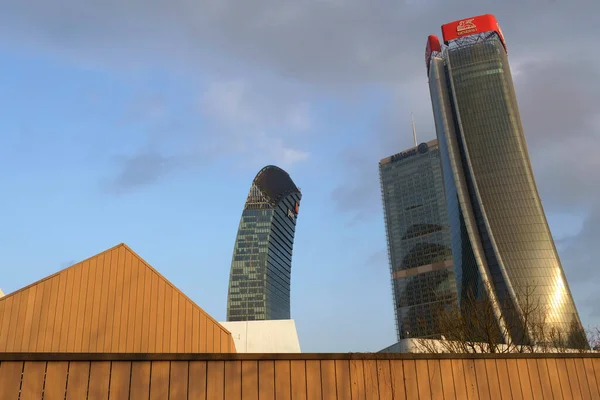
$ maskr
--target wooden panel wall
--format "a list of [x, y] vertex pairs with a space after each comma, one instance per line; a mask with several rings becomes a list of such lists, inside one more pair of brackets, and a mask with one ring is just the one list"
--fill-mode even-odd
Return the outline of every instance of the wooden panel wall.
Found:
[[0, 299], [0, 352], [164, 353], [199, 353], [236, 352], [231, 334], [147, 264], [125, 245], [119, 245], [114, 248], [66, 269], [48, 278]]
[[50, 399], [186, 399], [211, 400], [240, 399], [283, 400], [376, 399], [380, 400], [421, 399], [596, 399], [600, 398], [600, 358], [574, 358], [463, 359], [333, 359], [321, 360], [257, 359], [195, 361], [5, 361], [0, 364], [0, 399], [18, 399], [19, 391], [22, 399]]

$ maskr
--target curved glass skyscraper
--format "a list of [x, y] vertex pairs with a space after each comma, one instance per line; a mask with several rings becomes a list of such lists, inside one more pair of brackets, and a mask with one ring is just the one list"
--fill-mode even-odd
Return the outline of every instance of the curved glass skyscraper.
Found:
[[296, 222], [301, 198], [301, 193], [286, 171], [274, 166], [266, 166], [256, 175], [247, 198], [236, 238], [230, 274], [227, 309], [227, 321], [240, 321], [290, 319], [290, 287], [292, 254]]
[[445, 46], [443, 50], [436, 36], [429, 36], [426, 54], [430, 90], [438, 139], [440, 147], [452, 237], [452, 246], [459, 298], [464, 298], [470, 292], [479, 296], [489, 296], [495, 304], [499, 323], [508, 316], [514, 316], [509, 328], [512, 342], [532, 342], [531, 333], [520, 322], [524, 317], [525, 301], [535, 303], [545, 322], [564, 332], [582, 328], [544, 212], [533, 174], [508, 61], [504, 37], [494, 16], [484, 15], [442, 25]]

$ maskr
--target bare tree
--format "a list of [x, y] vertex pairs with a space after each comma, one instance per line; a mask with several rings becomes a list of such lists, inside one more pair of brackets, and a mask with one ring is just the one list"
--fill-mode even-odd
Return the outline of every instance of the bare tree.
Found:
[[467, 292], [462, 298], [459, 306], [447, 306], [439, 309], [434, 317], [436, 330], [442, 334], [435, 340], [418, 338], [414, 339], [418, 351], [433, 353], [514, 353], [553, 352], [577, 349], [584, 351], [588, 350], [591, 336], [595, 338], [594, 344], [600, 349], [600, 330], [589, 330], [587, 338], [577, 321], [573, 320], [568, 328], [553, 325], [547, 321], [548, 311], [541, 302], [534, 285], [527, 285], [516, 291], [517, 305], [507, 293], [498, 300], [489, 298], [485, 293], [492, 293], [489, 286], [478, 296], [472, 291]]

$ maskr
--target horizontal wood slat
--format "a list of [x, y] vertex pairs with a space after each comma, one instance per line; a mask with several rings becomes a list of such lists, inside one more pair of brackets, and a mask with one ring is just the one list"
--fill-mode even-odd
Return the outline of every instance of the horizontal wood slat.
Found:
[[122, 244], [83, 261], [22, 289], [0, 298], [0, 352], [156, 353], [181, 353], [195, 351], [222, 353], [236, 352], [230, 333], [124, 244]]
[[83, 399], [111, 398], [128, 399], [186, 399], [336, 399], [345, 400], [350, 398], [375, 399], [429, 398], [434, 399], [495, 399], [556, 397], [577, 399], [594, 397], [598, 392], [596, 365], [599, 358], [574, 357], [570, 358], [499, 358], [491, 356], [487, 359], [459, 358], [400, 359], [308, 360], [215, 360], [203, 361], [185, 360], [131, 361], [116, 360], [108, 361], [3, 361], [0, 365], [0, 398], [18, 398], [20, 390], [22, 399], [51, 399]]

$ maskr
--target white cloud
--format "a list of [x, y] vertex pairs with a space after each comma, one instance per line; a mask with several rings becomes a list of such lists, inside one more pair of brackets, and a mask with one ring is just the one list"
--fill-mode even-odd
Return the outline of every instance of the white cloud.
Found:
[[311, 130], [313, 122], [308, 102], [293, 97], [285, 90], [274, 89], [268, 90], [263, 87], [259, 87], [247, 81], [237, 80], [212, 82], [201, 96], [200, 103], [200, 112], [209, 120], [210, 130], [219, 136], [224, 152], [228, 149], [244, 154], [249, 157], [249, 161], [257, 161], [256, 158], [272, 160], [279, 165], [288, 167], [305, 160], [309, 157], [309, 153], [299, 148], [297, 138], [298, 134]]

